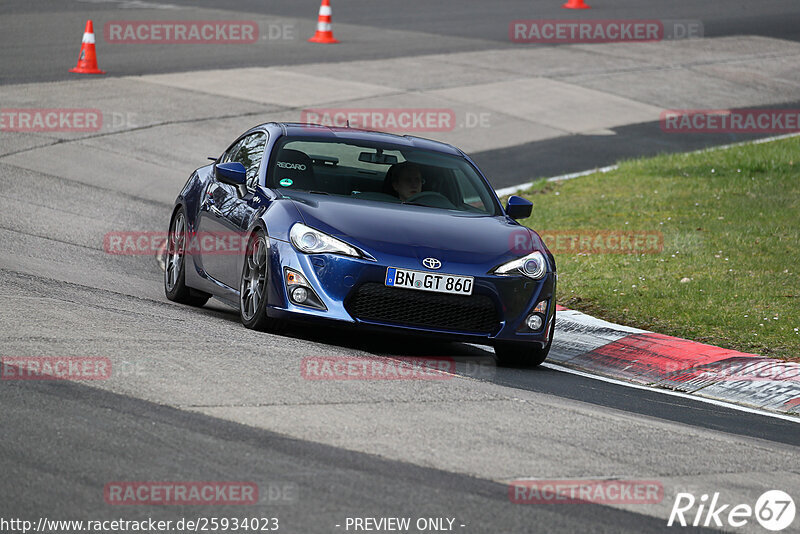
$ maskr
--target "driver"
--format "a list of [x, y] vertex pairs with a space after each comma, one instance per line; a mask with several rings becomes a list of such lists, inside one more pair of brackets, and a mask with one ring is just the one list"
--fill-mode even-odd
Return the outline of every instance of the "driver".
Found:
[[400, 200], [404, 202], [415, 195], [419, 194], [422, 190], [423, 181], [420, 167], [416, 163], [404, 162], [393, 166], [392, 173], [391, 185]]

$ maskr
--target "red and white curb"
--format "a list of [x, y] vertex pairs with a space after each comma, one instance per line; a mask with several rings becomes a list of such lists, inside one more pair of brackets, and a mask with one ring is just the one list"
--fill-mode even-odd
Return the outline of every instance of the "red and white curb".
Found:
[[610, 323], [579, 312], [559, 307], [553, 346], [547, 361], [592, 374], [610, 377], [624, 382], [681, 392], [694, 396], [792, 415], [800, 415], [800, 363], [780, 360], [740, 352]]

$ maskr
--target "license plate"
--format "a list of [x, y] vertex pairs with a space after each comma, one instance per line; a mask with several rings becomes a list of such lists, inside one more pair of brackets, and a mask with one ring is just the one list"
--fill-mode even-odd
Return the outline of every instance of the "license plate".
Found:
[[471, 295], [474, 281], [474, 277], [452, 275], [440, 273], [436, 273], [395, 268], [390, 267], [387, 269], [385, 285], [392, 287], [397, 287], [443, 293], [466, 295]]

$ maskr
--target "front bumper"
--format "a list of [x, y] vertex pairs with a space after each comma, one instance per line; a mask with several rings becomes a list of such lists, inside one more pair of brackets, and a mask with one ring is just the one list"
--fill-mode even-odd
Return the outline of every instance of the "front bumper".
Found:
[[[489, 276], [474, 264], [447, 263], [440, 269], [443, 273], [475, 276], [473, 294], [468, 297], [388, 287], [384, 285], [387, 266], [424, 271], [415, 259], [401, 256], [381, 257], [378, 262], [330, 254], [310, 255], [300, 253], [289, 243], [271, 238], [269, 303], [268, 316], [278, 318], [307, 321], [333, 321], [339, 324], [374, 330], [383, 330], [491, 345], [496, 340], [534, 343], [543, 346], [549, 341], [548, 336], [555, 311], [556, 274], [550, 271], [540, 282], [523, 276]], [[327, 309], [323, 310], [294, 304], [289, 297], [284, 280], [284, 271], [287, 267], [301, 273]], [[525, 320], [540, 301], [547, 301], [543, 327], [533, 333], [525, 325]]]

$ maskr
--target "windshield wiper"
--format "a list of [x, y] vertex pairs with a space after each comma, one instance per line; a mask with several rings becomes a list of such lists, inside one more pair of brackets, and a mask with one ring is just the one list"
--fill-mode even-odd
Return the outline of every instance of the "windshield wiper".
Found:
[[329, 193], [323, 191], [311, 190], [307, 193], [314, 194], [325, 195], [329, 195]]

